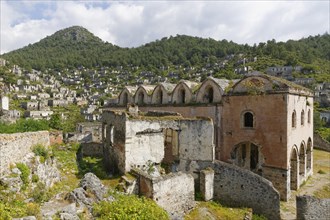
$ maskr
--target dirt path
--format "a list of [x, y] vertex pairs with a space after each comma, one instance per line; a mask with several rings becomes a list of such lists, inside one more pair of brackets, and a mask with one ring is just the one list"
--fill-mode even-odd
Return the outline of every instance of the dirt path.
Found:
[[[314, 195], [314, 193], [321, 190], [324, 186], [329, 185], [330, 185], [330, 177], [329, 173], [330, 163], [330, 154], [325, 152], [324, 151], [325, 156], [322, 157], [324, 158], [315, 158], [314, 161], [314, 173], [302, 187], [297, 191], [292, 191], [292, 194], [290, 200], [286, 202], [281, 202], [281, 218], [284, 220], [295, 220], [296, 218], [296, 195]], [[324, 168], [322, 170], [326, 170], [326, 172], [322, 174], [318, 173], [320, 167]]]

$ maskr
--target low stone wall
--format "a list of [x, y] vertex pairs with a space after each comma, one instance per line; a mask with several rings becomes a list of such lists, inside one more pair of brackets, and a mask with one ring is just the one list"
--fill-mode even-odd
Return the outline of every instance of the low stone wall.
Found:
[[41, 131], [37, 132], [28, 132], [24, 133], [6, 134], [0, 134], [0, 174], [7, 172], [10, 164], [20, 162], [26, 154], [31, 153], [31, 148], [36, 145], [39, 144], [46, 146], [49, 146], [50, 142], [49, 133], [48, 131]]
[[302, 220], [311, 220], [316, 219], [314, 220], [325, 219], [330, 219], [330, 199], [319, 199], [312, 196], [305, 195], [303, 196], [297, 196], [296, 199], [296, 207], [297, 219]]
[[314, 148], [323, 150], [329, 152], [330, 152], [330, 143], [322, 138], [318, 133], [314, 133], [313, 140], [314, 138]]
[[192, 209], [195, 203], [194, 200], [194, 178], [190, 174], [182, 173], [183, 172], [173, 173], [158, 177], [152, 177], [139, 171], [134, 170], [139, 176], [139, 192], [140, 194], [153, 199], [157, 204], [163, 208], [170, 214], [173, 219], [179, 218], [180, 219], [188, 210]]
[[271, 182], [256, 174], [233, 165], [218, 161], [214, 162], [214, 200], [217, 200], [226, 205], [236, 207], [248, 207], [253, 209], [253, 213], [260, 214], [272, 220], [280, 219], [280, 196], [277, 190], [273, 186]]

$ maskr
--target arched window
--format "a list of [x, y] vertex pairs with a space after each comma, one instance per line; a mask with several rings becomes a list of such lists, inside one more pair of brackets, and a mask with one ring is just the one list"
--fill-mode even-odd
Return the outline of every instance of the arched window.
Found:
[[254, 121], [253, 114], [251, 112], [247, 112], [245, 113], [244, 114], [244, 127], [253, 127]]
[[213, 95], [214, 97], [214, 92], [212, 87], [209, 87], [207, 91], [207, 99], [208, 103], [212, 103], [214, 98]]
[[163, 93], [161, 89], [160, 89], [158, 93], [158, 99], [157, 97], [158, 104], [163, 104]]
[[296, 126], [296, 111], [294, 110], [292, 114], [292, 127], [295, 128]]
[[185, 91], [186, 90], [182, 89], [180, 91], [180, 103], [185, 103]]
[[141, 91], [138, 95], [138, 103], [139, 105], [143, 105], [144, 103], [144, 93], [142, 92]]
[[311, 112], [309, 108], [308, 113], [308, 123], [311, 123]]
[[126, 93], [124, 93], [123, 102], [124, 105], [128, 104], [128, 94]]
[[304, 111], [305, 110], [302, 110], [301, 115], [301, 125], [304, 125], [305, 116], [304, 113], [305, 115]]

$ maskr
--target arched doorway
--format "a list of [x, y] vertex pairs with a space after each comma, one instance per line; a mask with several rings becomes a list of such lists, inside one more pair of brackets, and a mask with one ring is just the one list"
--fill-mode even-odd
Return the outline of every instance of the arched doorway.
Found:
[[306, 175], [306, 155], [305, 144], [303, 141], [300, 145], [299, 154], [299, 172], [300, 182], [301, 184], [304, 179]]
[[238, 166], [252, 171], [260, 175], [262, 174], [262, 166], [264, 162], [264, 157], [261, 151], [261, 147], [258, 146], [253, 143], [249, 142], [244, 142], [236, 145], [231, 153], [231, 158], [234, 164]]
[[306, 173], [308, 174], [310, 173], [311, 175], [312, 169], [312, 143], [311, 138], [309, 138], [307, 143], [306, 156], [307, 157], [306, 160]]
[[290, 189], [293, 190], [297, 190], [298, 188], [298, 173], [299, 169], [298, 158], [298, 153], [297, 148], [298, 147], [294, 146], [291, 152], [290, 161]]

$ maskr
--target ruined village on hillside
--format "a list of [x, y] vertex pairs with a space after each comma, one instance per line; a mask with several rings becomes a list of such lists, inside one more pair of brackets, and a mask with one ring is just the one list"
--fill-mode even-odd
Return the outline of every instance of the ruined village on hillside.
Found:
[[[22, 171], [14, 165], [21, 162], [28, 163], [31, 171], [27, 181], [34, 185], [34, 178], [39, 178], [36, 182], [43, 182], [45, 187], [50, 189], [58, 182], [63, 181], [55, 155], [46, 158], [43, 154], [34, 159], [35, 146], [60, 146], [62, 151], [69, 143], [80, 143], [75, 155], [77, 160], [89, 157], [102, 158], [102, 162], [109, 179], [120, 176], [119, 188], [126, 194], [135, 194], [150, 198], [166, 211], [171, 219], [182, 219], [197, 206], [196, 195], [200, 195], [201, 201], [215, 201], [230, 207], [246, 207], [252, 210], [246, 214], [244, 219], [252, 219], [252, 213], [260, 215], [267, 219], [288, 219], [283, 215], [281, 207], [294, 198], [295, 202], [294, 213], [296, 219], [330, 219], [330, 199], [322, 199], [309, 195], [297, 195], [298, 190], [303, 189], [315, 175], [322, 175], [313, 172], [315, 148], [330, 152], [330, 144], [314, 131], [314, 102], [325, 108], [330, 106], [330, 83], [315, 84], [314, 92], [304, 86], [311, 84], [311, 79], [298, 79], [292, 77], [292, 71], [301, 71], [301, 67], [283, 66], [269, 67], [265, 73], [256, 72], [247, 68], [234, 70], [243, 75], [239, 80], [214, 78], [204, 69], [204, 77], [197, 75], [191, 76], [192, 81], [180, 80], [174, 72], [163, 78], [142, 71], [133, 84], [128, 84], [126, 70], [101, 68], [93, 70], [83, 68], [72, 70], [71, 74], [55, 71], [50, 74], [34, 70], [25, 70], [14, 64], [10, 73], [21, 78], [7, 86], [0, 77], [1, 93], [1, 123], [14, 123], [22, 118], [37, 120], [54, 120], [54, 115], [58, 115], [60, 120], [70, 120], [70, 105], [77, 106], [82, 119], [75, 127], [75, 131], [64, 132], [56, 130], [8, 134], [0, 134], [0, 191], [19, 193], [24, 185], [21, 179]], [[57, 193], [57, 197], [67, 202], [66, 206], [50, 201], [44, 202], [40, 213], [24, 219], [50, 219], [56, 215], [61, 219], [81, 219], [81, 213], [86, 214], [86, 219], [93, 219], [93, 203], [104, 201], [111, 203], [114, 198], [106, 196], [106, 187], [94, 174], [86, 173], [80, 183], [80, 187], [74, 189], [64, 196]], [[330, 111], [321, 111], [318, 119], [328, 126], [330, 125]], [[116, 76], [107, 81], [102, 81], [109, 72]], [[90, 80], [86, 81], [83, 73], [89, 73]], [[7, 60], [1, 59], [0, 65], [5, 66]], [[100, 99], [104, 94], [112, 94], [105, 99]], [[169, 78], [178, 78], [177, 82], [170, 82]], [[67, 173], [72, 172], [61, 167]]]

